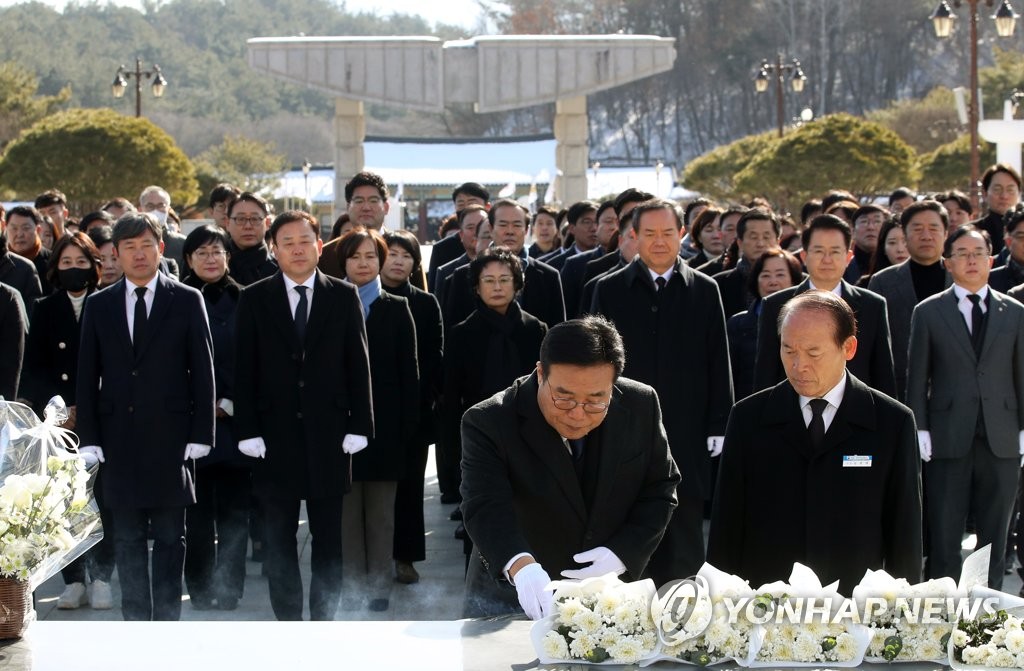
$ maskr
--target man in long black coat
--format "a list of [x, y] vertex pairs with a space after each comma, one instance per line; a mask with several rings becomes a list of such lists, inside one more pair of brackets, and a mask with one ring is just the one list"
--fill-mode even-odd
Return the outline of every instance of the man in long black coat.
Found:
[[[114, 227], [113, 240], [125, 277], [106, 290], [89, 296], [84, 307], [77, 381], [77, 426], [83, 452], [103, 463], [102, 494], [113, 515], [116, 562], [121, 583], [123, 616], [127, 620], [176, 620], [180, 618], [183, 562], [185, 551], [185, 507], [195, 503], [194, 460], [208, 455], [214, 442], [214, 379], [211, 336], [201, 293], [158, 272], [162, 249], [161, 228], [152, 215], [139, 213], [122, 217]], [[149, 581], [147, 534], [153, 539], [152, 590]]]
[[825, 584], [840, 579], [840, 593], [848, 594], [868, 569], [882, 569], [913, 584], [921, 579], [922, 556], [921, 489], [914, 418], [908, 408], [862, 383], [844, 367], [857, 348], [852, 309], [831, 292], [815, 291], [800, 294], [783, 308], [782, 350], [788, 379], [738, 402], [730, 415], [721, 461], [710, 530], [708, 562], [748, 580], [752, 586], [787, 578], [795, 561], [810, 566]]
[[671, 452], [683, 477], [677, 492], [679, 504], [659, 548], [652, 557], [649, 570], [657, 585], [695, 574], [704, 561], [703, 522], [704, 502], [711, 494], [711, 457], [719, 451], [733, 397], [724, 315], [718, 289], [712, 279], [689, 268], [678, 256], [682, 221], [674, 202], [652, 199], [633, 209], [632, 235], [637, 237], [638, 257], [630, 265], [597, 281], [591, 312], [609, 317], [621, 334], [627, 350], [625, 376], [653, 386], [659, 395]]
[[272, 607], [278, 620], [302, 620], [303, 594], [295, 539], [301, 502], [305, 499], [312, 539], [312, 576], [309, 601], [310, 618], [316, 620], [332, 620], [340, 597], [342, 552], [341, 535], [342, 499], [351, 482], [351, 454], [364, 448], [373, 430], [370, 378], [363, 313], [355, 287], [320, 273], [315, 269], [322, 246], [317, 222], [305, 212], [287, 211], [277, 217], [270, 229], [281, 271], [244, 289], [240, 296], [237, 313], [235, 420], [240, 451], [258, 459], [253, 472], [253, 490], [264, 506], [266, 565]]

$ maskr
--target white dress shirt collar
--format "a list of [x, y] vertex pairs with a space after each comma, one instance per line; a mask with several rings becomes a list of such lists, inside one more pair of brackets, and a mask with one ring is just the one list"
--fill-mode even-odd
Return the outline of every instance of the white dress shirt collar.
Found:
[[826, 289], [819, 287], [817, 287], [811, 279], [808, 279], [809, 290], [812, 291], [817, 290], [824, 291], [828, 291], [840, 298], [843, 298], [842, 293], [842, 280], [839, 281], [834, 288], [830, 289]]
[[[847, 380], [847, 373], [844, 371], [843, 375], [838, 383], [821, 397], [829, 403], [823, 412], [823, 420], [826, 431], [827, 431], [844, 397]], [[799, 401], [805, 424], [809, 425], [813, 414], [809, 403], [814, 398], [800, 395]]]

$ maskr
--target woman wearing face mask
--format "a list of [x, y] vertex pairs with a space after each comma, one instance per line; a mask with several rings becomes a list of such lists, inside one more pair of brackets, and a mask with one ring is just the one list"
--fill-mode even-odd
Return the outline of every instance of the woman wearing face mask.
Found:
[[241, 288], [229, 275], [228, 233], [218, 226], [204, 225], [193, 230], [186, 238], [182, 250], [188, 274], [183, 283], [200, 291], [203, 296], [213, 342], [215, 386], [217, 396], [215, 448], [208, 456], [196, 461], [196, 504], [188, 508], [186, 514], [186, 549], [184, 576], [192, 607], [197, 610], [208, 610], [215, 606], [221, 610], [235, 610], [244, 588], [251, 488], [251, 469], [253, 460], [239, 452], [232, 420], [233, 404], [235, 313]]
[[365, 599], [371, 612], [388, 610], [395, 528], [395, 504], [398, 481], [414, 470], [415, 457], [410, 449], [419, 419], [419, 387], [415, 325], [406, 299], [383, 291], [379, 272], [387, 260], [388, 250], [384, 239], [375, 231], [357, 227], [339, 239], [338, 257], [344, 265], [345, 279], [357, 286], [366, 322], [375, 428], [367, 448], [352, 456], [352, 490], [346, 495], [342, 512], [342, 543], [344, 558], [343, 609], [361, 608]]
[[[73, 232], [56, 241], [47, 270], [48, 279], [55, 292], [36, 302], [26, 344], [22, 386], [22, 394], [40, 416], [51, 397], [60, 395], [67, 405], [69, 417], [63, 428], [75, 429], [76, 380], [81, 318], [87, 296], [95, 291], [100, 277], [98, 251], [90, 238], [81, 232]], [[112, 605], [110, 579], [114, 566], [114, 551], [110, 531], [110, 516], [100, 497], [101, 488], [97, 480], [95, 489], [105, 533], [103, 539], [85, 555], [63, 569], [65, 589], [58, 600], [58, 609], [76, 609], [88, 601], [96, 609], [110, 609]], [[87, 569], [92, 578], [92, 592], [87, 595], [86, 584]], [[97, 478], [103, 477], [101, 468]]]

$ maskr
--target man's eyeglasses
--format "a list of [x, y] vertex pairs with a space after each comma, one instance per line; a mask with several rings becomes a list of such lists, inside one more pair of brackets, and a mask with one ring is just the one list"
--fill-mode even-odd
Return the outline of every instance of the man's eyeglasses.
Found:
[[588, 402], [580, 403], [574, 399], [566, 398], [558, 398], [554, 396], [552, 391], [549, 385], [549, 392], [553, 405], [558, 409], [568, 411], [575, 409], [578, 406], [582, 406], [584, 411], [589, 414], [601, 414], [608, 411], [609, 403], [593, 402]]
[[250, 216], [252, 217], [240, 216], [234, 216], [229, 219], [234, 223], [243, 226], [256, 226], [262, 224], [264, 220], [264, 217]]

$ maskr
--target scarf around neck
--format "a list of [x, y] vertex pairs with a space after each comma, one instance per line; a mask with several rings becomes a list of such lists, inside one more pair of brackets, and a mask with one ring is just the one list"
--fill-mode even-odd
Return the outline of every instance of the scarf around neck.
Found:
[[364, 320], [368, 317], [372, 303], [380, 296], [381, 288], [381, 281], [379, 275], [363, 286], [358, 287], [358, 291], [364, 314]]

